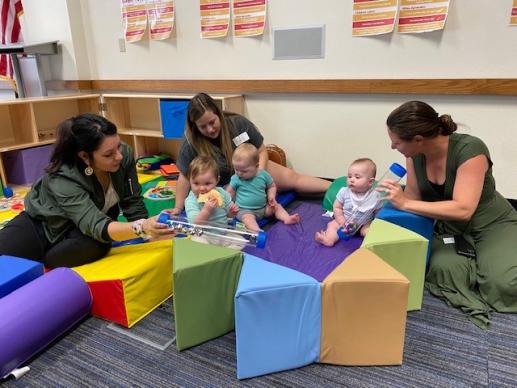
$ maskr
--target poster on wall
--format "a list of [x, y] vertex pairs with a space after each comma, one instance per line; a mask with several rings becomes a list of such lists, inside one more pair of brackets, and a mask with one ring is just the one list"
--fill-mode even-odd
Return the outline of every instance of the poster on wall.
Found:
[[517, 0], [513, 0], [513, 5], [512, 5], [510, 21], [510, 25], [515, 26], [517, 26]]
[[201, 31], [201, 38], [216, 38], [225, 37], [228, 32], [230, 20], [230, 1], [212, 0], [200, 0], [200, 9]]
[[400, 0], [399, 18], [397, 31], [401, 33], [419, 33], [440, 30], [444, 28], [448, 12], [450, 0]]
[[267, 2], [266, 0], [233, 0], [233, 29], [235, 37], [246, 37], [262, 35], [265, 27]]
[[174, 28], [174, 0], [147, 0], [147, 7], [150, 31], [150, 40], [161, 40], [169, 38]]
[[131, 43], [140, 41], [143, 37], [147, 28], [147, 19], [146, 0], [122, 0], [121, 7], [122, 5], [122, 13], [124, 28], [124, 34], [126, 42]]
[[393, 31], [397, 10], [398, 0], [354, 0], [353, 5], [352, 36], [366, 36], [390, 33]]

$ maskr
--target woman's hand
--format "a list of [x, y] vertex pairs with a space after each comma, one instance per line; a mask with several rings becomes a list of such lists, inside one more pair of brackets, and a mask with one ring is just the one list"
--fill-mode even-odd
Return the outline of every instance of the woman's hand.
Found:
[[380, 192], [385, 192], [384, 199], [389, 200], [394, 207], [400, 210], [405, 210], [404, 208], [408, 200], [408, 199], [401, 187], [397, 182], [390, 180], [385, 180], [380, 182], [376, 190]]
[[151, 238], [156, 239], [156, 238], [168, 235], [175, 234], [175, 232], [173, 229], [169, 229], [167, 224], [159, 223], [157, 222], [158, 216], [154, 216], [145, 220], [142, 225], [142, 228], [145, 234], [151, 236]]

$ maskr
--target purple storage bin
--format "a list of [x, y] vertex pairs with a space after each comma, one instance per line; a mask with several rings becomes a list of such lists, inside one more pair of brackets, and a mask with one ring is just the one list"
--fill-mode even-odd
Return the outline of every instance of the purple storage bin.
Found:
[[44, 174], [44, 170], [48, 165], [53, 145], [45, 145], [43, 146], [10, 151], [3, 153], [3, 161], [8, 183], [15, 184], [24, 185], [33, 183]]

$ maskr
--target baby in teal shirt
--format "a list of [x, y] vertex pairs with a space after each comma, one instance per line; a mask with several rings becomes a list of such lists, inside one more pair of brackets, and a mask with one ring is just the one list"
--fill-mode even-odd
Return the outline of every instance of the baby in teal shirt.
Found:
[[219, 180], [219, 171], [216, 161], [209, 157], [205, 156], [198, 156], [190, 163], [188, 177], [190, 182], [191, 190], [185, 201], [185, 209], [189, 222], [198, 224], [209, 223], [222, 227], [227, 227], [227, 216], [232, 218], [238, 213], [238, 207], [233, 203], [229, 194], [222, 188], [216, 187]]
[[274, 215], [279, 220], [287, 224], [294, 224], [299, 222], [300, 218], [297, 213], [290, 215], [281, 205], [276, 202], [276, 187], [271, 176], [267, 171], [259, 169], [259, 153], [256, 147], [249, 143], [243, 143], [236, 148], [232, 156], [232, 162], [235, 173], [231, 178], [230, 182], [226, 189], [236, 203], [239, 208], [237, 215], [237, 219], [244, 223], [245, 227], [250, 230], [256, 231], [260, 230], [257, 220]]

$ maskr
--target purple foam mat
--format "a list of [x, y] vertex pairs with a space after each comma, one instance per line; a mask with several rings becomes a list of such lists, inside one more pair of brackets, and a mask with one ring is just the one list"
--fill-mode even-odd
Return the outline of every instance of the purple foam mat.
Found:
[[301, 223], [293, 225], [288, 225], [278, 222], [268, 229], [266, 247], [262, 249], [246, 247], [245, 252], [283, 266], [296, 270], [312, 277], [321, 282], [347, 257], [361, 246], [362, 237], [353, 237], [348, 241], [340, 241], [333, 247], [325, 247], [314, 240], [315, 233], [325, 228], [330, 219], [322, 216], [323, 212], [321, 204], [302, 202], [299, 206], [288, 212], [293, 213], [297, 212], [301, 218]]

